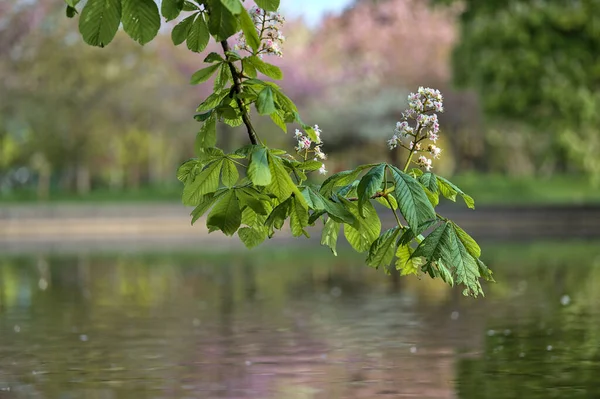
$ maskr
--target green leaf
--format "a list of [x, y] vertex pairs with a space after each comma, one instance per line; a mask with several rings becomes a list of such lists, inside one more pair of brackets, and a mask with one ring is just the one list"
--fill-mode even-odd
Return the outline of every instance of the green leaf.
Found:
[[238, 235], [240, 239], [248, 249], [254, 248], [262, 243], [267, 237], [266, 229], [257, 229], [249, 227], [243, 227], [238, 230]]
[[187, 40], [187, 45], [188, 49], [194, 52], [202, 52], [207, 47], [210, 37], [209, 31], [203, 13], [196, 13], [197, 17], [196, 17], [188, 31]]
[[153, 0], [122, 0], [122, 21], [124, 31], [134, 40], [143, 45], [151, 41], [157, 34], [161, 24], [159, 11], [157, 6]]
[[[378, 202], [389, 209], [393, 209], [394, 210], [398, 209], [398, 205], [396, 200], [394, 196], [392, 194], [388, 194], [387, 197], [380, 197], [376, 198], [377, 203]], [[391, 206], [390, 208], [390, 204], [391, 202]]]
[[251, 188], [245, 188], [237, 191], [238, 198], [242, 205], [248, 206], [250, 208], [256, 213], [262, 215], [266, 215], [269, 213], [271, 205], [270, 204], [270, 198], [259, 193], [255, 190]]
[[446, 198], [454, 202], [456, 201], [456, 199], [457, 191], [453, 189], [451, 185], [447, 184], [444, 180], [440, 179], [438, 181], [438, 185], [440, 193]]
[[[227, 85], [231, 79], [231, 74], [229, 66], [226, 64], [222, 64], [217, 75], [214, 82], [214, 91], [219, 91], [223, 89]], [[234, 111], [235, 118], [237, 118], [237, 111]]]
[[251, 78], [255, 78], [257, 77], [257, 73], [256, 69], [251, 63], [248, 59], [248, 57], [247, 57], [242, 60], [242, 68], [245, 74]]
[[214, 228], [221, 230], [226, 236], [232, 236], [237, 231], [241, 224], [241, 218], [242, 216], [238, 200], [234, 189], [227, 191], [211, 211], [207, 219], [207, 226], [209, 229]]
[[465, 247], [471, 256], [478, 259], [481, 255], [481, 249], [477, 243], [472, 237], [456, 224], [452, 221], [452, 226], [456, 235]]
[[290, 196], [288, 199], [276, 206], [270, 214], [265, 223], [265, 225], [273, 227], [277, 229], [281, 229], [285, 221], [290, 214], [292, 210], [292, 199]]
[[221, 62], [225, 62], [225, 61], [222, 56], [215, 52], [211, 52], [205, 57], [204, 62], [207, 63]]
[[179, 15], [183, 9], [184, 4], [184, 0], [162, 0], [161, 7], [161, 12], [164, 18], [169, 21], [176, 19]]
[[241, 13], [245, 9], [240, 1], [241, 0], [220, 0], [222, 5], [226, 7], [229, 12], [236, 15]]
[[287, 133], [287, 126], [284, 119], [283, 119], [279, 113], [280, 112], [274, 112], [270, 114], [270, 117], [274, 124], [280, 128], [285, 133]]
[[354, 249], [358, 252], [364, 252], [369, 250], [372, 244], [379, 236], [381, 229], [381, 222], [373, 206], [370, 202], [365, 204], [363, 211], [365, 216], [364, 218], [359, 215], [358, 206], [354, 203], [344, 199], [342, 199], [345, 209], [352, 213], [357, 220], [356, 227], [344, 223], [344, 234], [347, 240]]
[[261, 146], [256, 146], [253, 151], [251, 157], [248, 169], [248, 176], [254, 185], [259, 186], [266, 186], [271, 184], [272, 178], [271, 170], [270, 170], [268, 158], [268, 153], [266, 148]]
[[190, 15], [192, 16], [187, 17], [176, 25], [173, 29], [171, 35], [172, 41], [176, 46], [184, 42], [187, 38], [195, 18], [195, 15]]
[[308, 214], [308, 210], [305, 206], [301, 201], [299, 197], [294, 196], [293, 198], [290, 217], [290, 225], [293, 237], [297, 237], [303, 235], [309, 237], [308, 233], [303, 228], [309, 225], [308, 220], [309, 218]]
[[279, 7], [280, 3], [280, 0], [256, 0], [255, 2], [258, 7], [263, 9], [267, 11], [277, 11]]
[[267, 63], [262, 60], [257, 56], [251, 56], [246, 58], [248, 61], [256, 70], [273, 79], [280, 80], [283, 78], [283, 74], [279, 68], [273, 65]]
[[239, 17], [242, 30], [246, 39], [247, 44], [251, 47], [254, 52], [258, 51], [260, 47], [260, 39], [256, 30], [254, 23], [252, 19], [244, 7]]
[[399, 245], [397, 249], [396, 254], [397, 260], [395, 264], [396, 266], [396, 270], [400, 270], [401, 277], [410, 274], [419, 275], [419, 271], [421, 267], [425, 263], [422, 257], [412, 257], [413, 250], [410, 246], [406, 245]]
[[194, 85], [207, 81], [221, 65], [220, 64], [216, 64], [199, 70], [195, 72], [192, 76], [190, 80], [190, 84]]
[[369, 250], [369, 253], [366, 261], [368, 265], [375, 268], [379, 268], [380, 266], [387, 267], [391, 262], [394, 256], [396, 249], [396, 240], [401, 231], [397, 226], [388, 230], [374, 241]]
[[453, 257], [454, 247], [452, 227], [450, 223], [446, 222], [439, 226], [424, 239], [413, 253], [413, 258], [421, 256], [426, 259], [426, 266], [441, 259], [443, 263], [450, 265], [453, 261]]
[[370, 201], [371, 197], [381, 190], [384, 179], [386, 164], [379, 164], [367, 172], [361, 179], [357, 189], [358, 201], [358, 207], [360, 215], [363, 216], [363, 207], [365, 203]]
[[204, 123], [198, 133], [196, 137], [195, 144], [195, 151], [197, 155], [203, 152], [204, 148], [214, 147], [217, 141], [216, 134], [216, 119], [213, 113]]
[[239, 179], [239, 173], [235, 164], [232, 160], [228, 159], [224, 159], [221, 174], [221, 178], [224, 185], [228, 187], [232, 187], [236, 184]]
[[[454, 191], [454, 199], [450, 198], [451, 200], [455, 201], [456, 192], [462, 197], [466, 205], [471, 209], [475, 209], [474, 201], [473, 198], [468, 195], [455, 185], [448, 180], [440, 176], [437, 176], [438, 183], [440, 183], [440, 190], [445, 197], [449, 198], [444, 192], [445, 191], [449, 191], [450, 196]], [[445, 187], [442, 190], [442, 184]]]
[[269, 167], [271, 174], [271, 182], [268, 186], [268, 188], [278, 199], [282, 201], [289, 197], [292, 194], [293, 190], [296, 186], [291, 179], [281, 160], [277, 157], [272, 155], [269, 152], [268, 157]]
[[346, 223], [354, 226], [358, 226], [357, 219], [354, 214], [345, 208], [342, 204], [335, 202], [329, 200], [322, 196], [323, 204], [325, 210], [330, 217], [336, 221], [342, 223]]
[[183, 10], [188, 12], [193, 11], [200, 11], [200, 8], [195, 4], [190, 1], [186, 0], [184, 1]]
[[324, 200], [316, 190], [311, 187], [304, 187], [302, 190], [302, 195], [304, 196], [305, 200], [310, 208], [314, 210], [325, 210]]
[[312, 160], [308, 160], [301, 163], [297, 166], [298, 169], [306, 171], [316, 171], [320, 169], [323, 163], [319, 161]]
[[[423, 239], [421, 235], [416, 233], [410, 228], [405, 228], [404, 234], [400, 237], [399, 244], [402, 245], [409, 245], [416, 237], [420, 243]], [[430, 220], [421, 225], [417, 231], [423, 232], [439, 222], [436, 218], [435, 220]]]
[[269, 115], [275, 112], [275, 105], [273, 97], [273, 93], [272, 89], [267, 85], [259, 94], [256, 103], [256, 108], [260, 115]]
[[480, 274], [485, 280], [491, 282], [495, 282], [494, 278], [493, 277], [493, 273], [487, 266], [486, 264], [479, 259], [476, 259], [476, 263], [477, 263]]
[[330, 218], [328, 218], [322, 231], [321, 241], [321, 245], [324, 245], [329, 247], [334, 255], [337, 256], [336, 246], [339, 233], [340, 229], [340, 224], [334, 220]]
[[217, 193], [212, 193], [205, 195], [199, 205], [193, 210], [191, 214], [192, 218], [191, 224], [194, 225], [197, 220], [205, 214], [208, 210], [216, 201], [218, 199], [226, 192], [224, 191]]
[[418, 176], [418, 181], [426, 188], [433, 193], [437, 193], [439, 192], [437, 183], [437, 179], [435, 175], [429, 172], [422, 174], [419, 178]]
[[184, 186], [183, 197], [183, 204], [189, 206], [197, 206], [201, 201], [203, 196], [209, 193], [214, 192], [219, 188], [219, 179], [221, 168], [223, 163], [222, 160], [218, 160], [211, 163], [197, 175], [193, 182], [189, 183]]
[[209, 111], [218, 105], [228, 94], [230, 90], [224, 90], [218, 93], [214, 92], [207, 97], [205, 101], [196, 108], [197, 112]]
[[395, 183], [395, 194], [398, 204], [401, 213], [411, 228], [419, 233], [418, 229], [421, 225], [429, 220], [436, 218], [436, 214], [434, 209], [429, 201], [423, 188], [416, 179], [393, 166], [391, 168]]
[[479, 280], [479, 268], [474, 258], [470, 255], [465, 246], [457, 235], [455, 229], [452, 229], [453, 237], [453, 243], [452, 254], [453, 258], [451, 263], [448, 264], [454, 268], [454, 272], [456, 276], [456, 283], [465, 285], [467, 288], [466, 292], [474, 296], [476, 296], [483, 293]]
[[67, 5], [65, 13], [68, 18], [73, 18], [78, 12], [76, 8], [72, 6], [68, 5]]
[[236, 33], [238, 30], [238, 22], [236, 17], [218, 0], [210, 0], [210, 17], [208, 23], [208, 28], [210, 33], [214, 38], [218, 42], [225, 40]]
[[368, 164], [366, 165], [362, 165], [352, 170], [348, 170], [336, 173], [328, 178], [323, 182], [321, 186], [320, 193], [324, 196], [328, 197], [332, 195], [336, 187], [345, 186], [353, 182], [364, 169], [374, 166], [378, 164]]
[[121, 21], [122, 8], [121, 7], [121, 0], [88, 0], [81, 12], [79, 23], [79, 29], [84, 41], [89, 45], [103, 47], [110, 43], [113, 39], [117, 31]]
[[177, 171], [177, 179], [183, 183], [185, 183], [194, 178], [197, 174], [197, 172], [202, 168], [202, 163], [197, 159], [191, 159], [181, 164]]

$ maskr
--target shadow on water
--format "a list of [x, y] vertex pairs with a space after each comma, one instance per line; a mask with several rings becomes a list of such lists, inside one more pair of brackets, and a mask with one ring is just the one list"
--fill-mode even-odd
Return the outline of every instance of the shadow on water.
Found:
[[549, 243], [545, 244], [489, 246], [486, 258], [501, 283], [487, 286], [485, 300], [474, 300], [427, 278], [392, 278], [363, 265], [362, 258], [345, 251], [336, 259], [321, 249], [290, 246], [284, 250], [215, 252], [170, 254], [45, 256], [0, 258], [0, 398], [361, 398], [384, 397], [455, 398], [600, 398], [600, 311], [600, 246], [590, 243]]

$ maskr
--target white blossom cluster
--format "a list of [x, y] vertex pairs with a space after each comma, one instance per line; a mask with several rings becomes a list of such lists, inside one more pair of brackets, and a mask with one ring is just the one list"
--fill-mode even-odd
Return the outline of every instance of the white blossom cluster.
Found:
[[[248, 11], [253, 21], [261, 42], [258, 52], [258, 56], [269, 55], [274, 55], [282, 57], [282, 46], [285, 41], [285, 37], [282, 33], [281, 29], [285, 20], [283, 16], [276, 12], [269, 12], [254, 6]], [[240, 32], [237, 39], [237, 43], [234, 48], [237, 50], [244, 50], [252, 53], [253, 51], [247, 42], [244, 33]]]
[[[438, 160], [442, 150], [434, 144], [439, 138], [439, 124], [437, 112], [443, 112], [443, 98], [439, 90], [428, 88], [419, 87], [417, 93], [411, 93], [408, 97], [409, 109], [402, 113], [402, 121], [397, 122], [394, 134], [388, 142], [390, 150], [400, 146], [414, 153], [426, 153]], [[424, 168], [428, 171], [432, 169], [432, 159], [428, 158], [424, 155], [420, 155], [417, 159], [416, 164]], [[426, 139], [433, 142], [424, 147], [421, 142]], [[405, 145], [403, 140], [410, 140], [409, 144]], [[414, 123], [414, 127], [410, 125]]]
[[[297, 145], [295, 149], [299, 154], [303, 155], [305, 160], [308, 159], [309, 154], [314, 154], [314, 160], [319, 161], [327, 159], [326, 153], [323, 153], [321, 148], [323, 144], [321, 137], [321, 130], [318, 125], [314, 125], [313, 129], [317, 138], [317, 140], [313, 142], [310, 138], [298, 129], [296, 129], [294, 136], [297, 141]], [[323, 163], [320, 169], [319, 168], [319, 173], [325, 175], [327, 171]]]

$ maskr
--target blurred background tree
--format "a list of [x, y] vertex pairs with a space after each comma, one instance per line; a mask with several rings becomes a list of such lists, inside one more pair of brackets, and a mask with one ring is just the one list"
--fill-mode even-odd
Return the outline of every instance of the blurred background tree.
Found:
[[525, 170], [548, 175], [555, 172], [566, 172], [580, 169], [590, 174], [597, 183], [600, 178], [600, 160], [596, 155], [600, 149], [600, 63], [597, 58], [600, 48], [600, 0], [554, 1], [535, 1], [515, 0], [487, 1], [467, 0], [459, 2], [463, 9], [460, 15], [460, 37], [453, 54], [453, 67], [455, 82], [461, 87], [474, 88], [481, 98], [484, 110], [490, 122], [499, 127], [507, 123], [498, 133], [497, 127], [490, 130], [490, 140], [497, 147], [503, 146], [507, 158], [529, 159], [530, 164]]
[[[444, 154], [440, 168], [458, 173], [493, 173], [514, 176], [591, 175], [600, 180], [600, 137], [598, 133], [600, 101], [600, 65], [596, 57], [600, 49], [600, 0], [560, 1], [479, 1], [355, 0], [344, 10], [315, 23], [289, 17], [285, 29], [287, 39], [284, 57], [275, 61], [285, 73], [283, 87], [302, 109], [305, 121], [319, 124], [323, 129], [330, 173], [364, 162], [396, 160], [385, 144], [406, 105], [406, 95], [418, 85], [437, 87], [444, 93], [446, 112], [441, 119]], [[142, 48], [119, 32], [109, 52], [84, 45], [73, 22], [65, 18], [63, 1], [35, 0], [36, 7], [22, 7], [22, 1], [0, 3], [0, 194], [14, 193], [20, 186], [44, 198], [55, 192], [85, 193], [91, 190], [129, 191], [147, 187], [171, 187], [174, 199], [177, 194], [176, 165], [193, 155], [194, 136], [199, 126], [191, 118], [195, 107], [209, 94], [205, 86], [189, 87], [188, 78], [201, 65], [199, 56], [173, 46], [168, 35], [160, 33], [154, 42]], [[255, 117], [256, 125], [271, 145], [291, 148], [293, 138], [279, 134], [270, 121]], [[219, 137], [221, 147], [233, 148], [247, 139], [238, 129], [223, 127]]]

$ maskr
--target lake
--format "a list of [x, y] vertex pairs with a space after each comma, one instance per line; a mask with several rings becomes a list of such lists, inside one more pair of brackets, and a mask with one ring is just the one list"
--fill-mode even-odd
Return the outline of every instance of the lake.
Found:
[[0, 255], [0, 398], [254, 398], [259, 399], [332, 398], [600, 398], [600, 242], [552, 241], [518, 245], [483, 243], [483, 258], [494, 271], [498, 283], [485, 286], [485, 299], [464, 298], [461, 292], [425, 277], [396, 277], [364, 266], [363, 259], [345, 248], [336, 259], [324, 248], [311, 245], [275, 245], [263, 250], [185, 249], [159, 253], [110, 254], [106, 253]]

